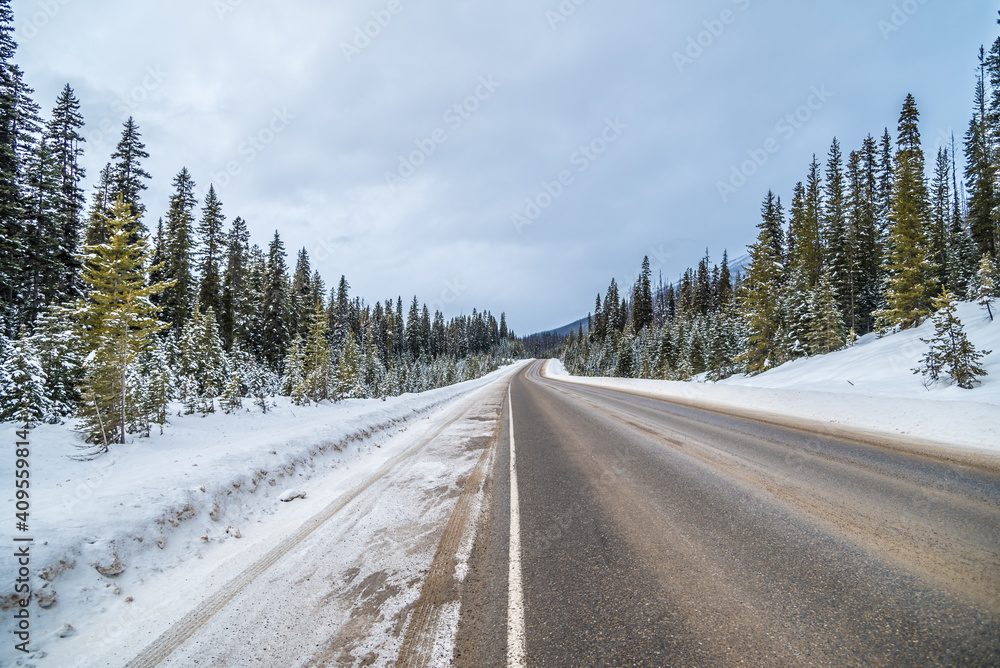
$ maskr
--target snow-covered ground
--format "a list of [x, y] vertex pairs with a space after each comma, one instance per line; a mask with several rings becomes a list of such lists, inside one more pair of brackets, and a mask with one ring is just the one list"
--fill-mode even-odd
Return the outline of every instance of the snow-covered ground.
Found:
[[627, 389], [654, 395], [808, 419], [918, 440], [1000, 453], [1000, 319], [991, 323], [984, 309], [972, 303], [962, 303], [956, 312], [976, 349], [993, 351], [981, 362], [989, 374], [976, 389], [967, 390], [943, 383], [928, 387], [912, 371], [929, 347], [919, 339], [933, 336], [933, 325], [929, 320], [920, 327], [879, 338], [873, 334], [862, 338], [850, 348], [822, 356], [799, 359], [754, 377], [737, 376], [718, 383], [686, 383], [631, 379], [570, 377], [559, 360], [549, 362], [546, 374], [566, 381], [600, 387]]
[[[504, 385], [514, 368], [508, 367], [481, 379], [416, 395], [379, 400], [353, 400], [334, 405], [295, 407], [282, 398], [265, 416], [257, 407], [231, 415], [173, 416], [164, 434], [113, 448], [110, 453], [89, 461], [74, 460], [83, 442], [69, 425], [42, 425], [31, 432], [31, 514], [29, 535], [35, 542], [31, 549], [32, 586], [44, 596], [55, 595], [54, 604], [44, 609], [32, 602], [31, 657], [14, 651], [13, 609], [0, 610], [0, 665], [92, 665], [85, 657], [121, 656], [122, 646], [138, 651], [164, 628], [155, 626], [175, 619], [209, 594], [214, 586], [227, 582], [357, 486], [396, 465], [418, 441]], [[17, 566], [11, 548], [0, 552], [0, 592], [10, 606]], [[12, 483], [5, 494], [4, 544], [12, 545], [14, 502]], [[459, 475], [446, 463], [436, 465], [422, 484], [441, 487], [443, 477]], [[14, 424], [0, 424], [0, 440], [12, 447], [16, 439]], [[0, 479], [13, 481], [13, 456], [0, 460]], [[377, 516], [364, 531], [377, 532], [392, 524]], [[358, 539], [356, 525], [350, 534], [358, 545], [370, 550], [370, 535]], [[447, 519], [446, 505], [434, 511]], [[340, 555], [348, 563], [358, 555]]]

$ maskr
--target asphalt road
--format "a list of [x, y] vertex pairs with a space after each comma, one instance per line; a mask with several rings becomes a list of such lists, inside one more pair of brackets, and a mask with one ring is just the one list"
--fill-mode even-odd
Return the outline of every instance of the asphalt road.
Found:
[[1000, 666], [1000, 469], [995, 465], [957, 464], [900, 450], [838, 439], [627, 394], [562, 383], [539, 376], [540, 362], [515, 377], [501, 428], [493, 472], [486, 485], [491, 507], [478, 533], [463, 589], [455, 663], [462, 666], [507, 666], [508, 556], [510, 530], [509, 411], [513, 409], [527, 666]]

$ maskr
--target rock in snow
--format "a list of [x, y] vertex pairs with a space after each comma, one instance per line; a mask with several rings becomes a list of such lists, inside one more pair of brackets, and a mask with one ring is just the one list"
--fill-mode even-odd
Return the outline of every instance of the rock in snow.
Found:
[[284, 492], [283, 492], [280, 498], [281, 502], [289, 502], [297, 498], [302, 498], [303, 500], [306, 496], [306, 493], [303, 491], [295, 489], [290, 489]]

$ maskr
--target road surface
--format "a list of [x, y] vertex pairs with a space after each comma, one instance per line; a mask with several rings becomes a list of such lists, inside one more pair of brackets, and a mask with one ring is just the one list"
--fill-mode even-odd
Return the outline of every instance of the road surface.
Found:
[[[960, 464], [655, 400], [542, 378], [538, 362], [514, 377], [502, 419], [492, 471], [484, 490], [490, 502], [472, 551], [469, 576], [463, 583], [454, 663], [460, 666], [808, 666], [1000, 665], [1000, 470], [996, 463]], [[512, 518], [511, 451], [515, 453], [517, 512]], [[524, 639], [508, 638], [512, 619], [523, 616]], [[511, 543], [511, 526], [520, 540], [516, 555]]]

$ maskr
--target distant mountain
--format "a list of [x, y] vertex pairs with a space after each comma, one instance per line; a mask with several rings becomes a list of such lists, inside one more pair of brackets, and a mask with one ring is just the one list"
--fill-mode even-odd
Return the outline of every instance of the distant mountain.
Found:
[[538, 335], [550, 335], [558, 337], [561, 339], [567, 337], [571, 331], [576, 332], [582, 324], [584, 332], [589, 331], [588, 316], [569, 324], [556, 329], [538, 333]]
[[745, 276], [749, 267], [751, 264], [751, 259], [749, 254], [744, 254], [736, 258], [728, 260], [728, 266], [733, 276], [738, 272]]
[[528, 351], [536, 357], [544, 356], [562, 344], [565, 338], [572, 332], [577, 332], [581, 325], [585, 332], [589, 331], [588, 316], [579, 320], [556, 329], [529, 335], [521, 339]]

